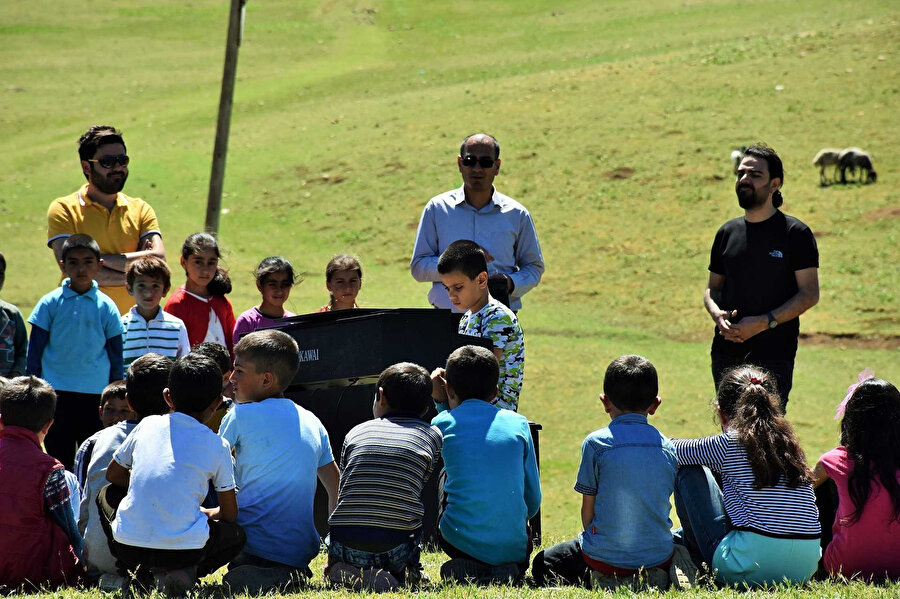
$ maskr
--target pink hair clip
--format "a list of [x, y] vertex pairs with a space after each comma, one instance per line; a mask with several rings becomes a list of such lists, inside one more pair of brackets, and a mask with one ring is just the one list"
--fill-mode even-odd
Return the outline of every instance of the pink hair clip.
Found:
[[846, 406], [849, 400], [858, 386], [867, 380], [874, 378], [874, 371], [868, 367], [858, 374], [857, 382], [848, 387], [846, 395], [837, 407], [836, 414], [834, 418], [836, 420], [842, 418], [845, 412]]

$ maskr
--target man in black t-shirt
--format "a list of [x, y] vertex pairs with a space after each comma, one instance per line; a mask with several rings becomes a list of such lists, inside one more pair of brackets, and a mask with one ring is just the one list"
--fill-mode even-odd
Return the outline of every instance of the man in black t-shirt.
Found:
[[728, 221], [718, 230], [711, 250], [708, 285], [704, 297], [705, 307], [717, 325], [711, 351], [712, 374], [717, 388], [723, 372], [735, 365], [749, 363], [767, 369], [775, 375], [783, 408], [788, 401], [799, 334], [799, 316], [817, 303], [819, 296], [818, 275], [818, 251], [814, 237], [808, 225], [777, 210], [783, 201], [780, 190], [783, 182], [783, 165], [775, 151], [760, 142], [747, 149], [738, 169], [735, 187], [739, 204], [745, 211], [744, 216]]

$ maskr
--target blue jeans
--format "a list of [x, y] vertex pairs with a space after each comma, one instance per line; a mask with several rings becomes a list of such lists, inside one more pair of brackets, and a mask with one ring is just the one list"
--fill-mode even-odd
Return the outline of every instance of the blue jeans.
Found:
[[682, 528], [674, 531], [675, 542], [686, 546], [695, 560], [705, 563], [711, 567], [714, 553], [719, 544], [731, 528], [725, 510], [722, 492], [709, 469], [702, 466], [683, 466], [678, 469], [675, 481], [675, 506]]
[[422, 533], [420, 529], [410, 540], [384, 552], [371, 552], [353, 548], [331, 539], [330, 535], [325, 538], [330, 563], [343, 562], [361, 569], [372, 568], [386, 570], [402, 581], [405, 577], [405, 571], [408, 566], [418, 566], [421, 550]]

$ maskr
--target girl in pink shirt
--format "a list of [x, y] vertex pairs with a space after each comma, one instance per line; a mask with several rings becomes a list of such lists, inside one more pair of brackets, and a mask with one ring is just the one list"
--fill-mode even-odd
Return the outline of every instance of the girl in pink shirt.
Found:
[[291, 289], [298, 281], [291, 263], [285, 258], [278, 256], [271, 256], [262, 260], [254, 273], [256, 280], [256, 285], [261, 294], [262, 300], [260, 304], [242, 313], [237, 319], [233, 334], [233, 343], [236, 345], [242, 335], [263, 328], [270, 328], [278, 325], [276, 320], [296, 315], [285, 309], [284, 305], [290, 297]]

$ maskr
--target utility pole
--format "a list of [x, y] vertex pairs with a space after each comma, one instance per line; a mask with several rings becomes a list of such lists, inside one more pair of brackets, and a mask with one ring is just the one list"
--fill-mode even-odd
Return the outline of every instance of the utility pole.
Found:
[[245, 12], [246, 0], [231, 0], [231, 5], [227, 37], [225, 60], [222, 83], [208, 197], [205, 225], [205, 230], [214, 234], [218, 232], [229, 134], [239, 46], [241, 42]]

